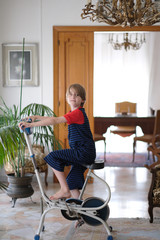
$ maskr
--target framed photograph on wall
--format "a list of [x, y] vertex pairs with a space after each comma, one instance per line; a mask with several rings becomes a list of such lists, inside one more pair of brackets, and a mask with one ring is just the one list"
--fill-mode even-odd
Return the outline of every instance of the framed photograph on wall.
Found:
[[[7, 87], [14, 86], [20, 86], [21, 80], [22, 64], [22, 60], [23, 44], [2, 44], [2, 58], [3, 78], [3, 86]], [[38, 44], [36, 43], [31, 43], [29, 44], [25, 44], [24, 49], [24, 55], [23, 74], [23, 86], [38, 86]]]

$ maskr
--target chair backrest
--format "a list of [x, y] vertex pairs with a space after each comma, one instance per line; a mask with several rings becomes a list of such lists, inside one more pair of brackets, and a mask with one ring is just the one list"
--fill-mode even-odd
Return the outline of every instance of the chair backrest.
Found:
[[137, 105], [136, 103], [128, 102], [129, 101], [125, 101], [123, 102], [115, 103], [115, 113], [136, 113], [137, 111], [136, 109]]
[[157, 110], [156, 115], [154, 127], [154, 135], [156, 135], [160, 134], [160, 110]]

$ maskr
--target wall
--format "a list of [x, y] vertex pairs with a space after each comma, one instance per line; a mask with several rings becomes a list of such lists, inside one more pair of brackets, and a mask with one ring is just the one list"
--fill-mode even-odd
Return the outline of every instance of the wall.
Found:
[[149, 103], [149, 107], [150, 107], [156, 110], [159, 109], [160, 109], [160, 73], [160, 56], [159, 52], [160, 52], [159, 46], [160, 37], [160, 33], [152, 33], [151, 36], [151, 46], [154, 46], [149, 48], [149, 54], [147, 57], [149, 60], [149, 64], [148, 68], [150, 69], [149, 79], [150, 77], [150, 84], [149, 89], [150, 89], [149, 93], [149, 97], [148, 99]]
[[37, 42], [39, 45], [39, 87], [25, 87], [23, 93], [23, 106], [26, 106], [28, 103], [33, 102], [42, 103], [47, 105], [53, 109], [53, 46], [52, 29], [54, 25], [87, 25], [94, 24], [87, 20], [81, 20], [80, 13], [81, 15], [81, 10], [85, 3], [85, 1], [73, 0], [65, 1], [67, 0], [26, 0], [0, 0], [0, 96], [2, 96], [6, 102], [8, 104], [12, 105], [13, 103], [18, 104], [19, 100], [19, 87], [2, 87], [2, 57], [1, 59], [2, 52], [1, 43], [11, 43], [22, 42], [23, 37], [25, 37], [26, 42]]
[[[0, 38], [0, 45], [3, 43], [22, 43], [23, 37], [25, 37], [25, 42], [35, 42], [39, 43], [40, 51], [40, 60], [41, 58], [41, 8], [39, 0], [31, 1], [32, 0], [27, 1], [21, 0], [23, 1], [16, 0], [10, 1], [12, 0], [5, 0], [7, 1], [0, 0], [0, 27], [1, 31]], [[17, 105], [19, 102], [19, 87], [2, 87], [2, 62], [0, 65], [0, 94], [9, 106], [13, 104], [13, 103]], [[28, 87], [24, 88], [23, 97], [23, 106], [27, 105], [31, 100], [31, 98], [33, 102], [40, 102], [42, 97], [41, 88], [41, 73], [40, 76], [40, 86], [35, 88]], [[2, 48], [0, 48], [0, 56], [2, 56]], [[39, 63], [41, 68], [41, 60]], [[0, 61], [3, 59], [0, 57]]]

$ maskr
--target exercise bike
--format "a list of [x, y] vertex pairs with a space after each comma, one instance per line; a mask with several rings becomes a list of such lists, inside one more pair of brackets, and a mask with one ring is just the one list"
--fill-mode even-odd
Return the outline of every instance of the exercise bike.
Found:
[[[41, 181], [41, 177], [38, 170], [36, 163], [35, 157], [33, 152], [29, 136], [32, 132], [30, 128], [25, 128], [27, 129], [22, 130], [24, 134], [27, 145], [34, 168], [35, 173], [38, 183], [41, 194], [41, 216], [38, 229], [36, 235], [34, 236], [34, 240], [40, 240], [40, 234], [44, 229], [44, 222], [46, 214], [50, 211], [54, 209], [59, 209], [64, 217], [69, 220], [73, 221], [77, 220], [81, 226], [82, 222], [93, 226], [97, 226], [102, 224], [106, 230], [107, 234], [107, 240], [114, 240], [111, 234], [112, 228], [107, 224], [107, 220], [109, 216], [109, 209], [108, 202], [110, 201], [111, 193], [109, 185], [102, 179], [96, 175], [93, 171], [94, 170], [100, 169], [104, 168], [104, 161], [100, 160], [101, 161], [96, 161], [91, 165], [82, 165], [89, 169], [82, 189], [80, 194], [79, 199], [70, 198], [65, 200], [66, 199], [50, 200], [45, 192]], [[105, 189], [107, 193], [106, 200], [96, 197], [90, 197], [83, 200], [83, 196], [86, 188], [86, 186], [90, 177], [96, 179], [105, 185]], [[46, 208], [43, 212], [43, 208], [44, 203], [46, 204]]]

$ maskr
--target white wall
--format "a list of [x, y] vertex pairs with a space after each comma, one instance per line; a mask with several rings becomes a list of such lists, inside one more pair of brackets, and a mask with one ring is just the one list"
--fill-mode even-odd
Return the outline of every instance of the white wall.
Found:
[[150, 107], [156, 110], [160, 109], [160, 47], [159, 43], [160, 39], [160, 33], [152, 33], [151, 36], [151, 45], [154, 47], [150, 47], [149, 50], [149, 56], [148, 54], [150, 74], [149, 76], [150, 80], [150, 84], [149, 89], [150, 87], [149, 95], [149, 99], [148, 99]]
[[[10, 1], [12, 0], [5, 0], [7, 1], [0, 0], [0, 27], [1, 31], [0, 38], [0, 45], [3, 43], [22, 43], [22, 42], [24, 36], [26, 42], [35, 42], [39, 43], [40, 49], [41, 47], [41, 9], [39, 0], [31, 1], [32, 0], [27, 1], [23, 0], [22, 1], [16, 0]], [[2, 87], [2, 62], [0, 65], [0, 96], [2, 96], [8, 105], [14, 104], [18, 105], [19, 101], [19, 97], [20, 87]], [[30, 101], [37, 102], [41, 102], [42, 95], [41, 92], [41, 86], [34, 88], [28, 87], [24, 88], [23, 95], [23, 106], [27, 105]], [[0, 51], [0, 61], [2, 61], [2, 45]], [[41, 73], [40, 75], [40, 84], [41, 82]], [[40, 51], [40, 60], [41, 58], [41, 50]], [[41, 60], [40, 65], [41, 67]]]
[[76, 0], [29, 0], [0, 0], [0, 96], [2, 96], [8, 105], [17, 104], [19, 103], [19, 87], [3, 87], [2, 84], [2, 43], [11, 43], [22, 42], [24, 36], [26, 42], [37, 42], [39, 45], [39, 79], [40, 85], [37, 87], [25, 87], [23, 91], [23, 106], [25, 106], [31, 102], [44, 103], [53, 109], [53, 34], [52, 32], [53, 26], [60, 25], [58, 26], [71, 25], [90, 25], [94, 24], [87, 20], [81, 20], [80, 13], [86, 1]]

